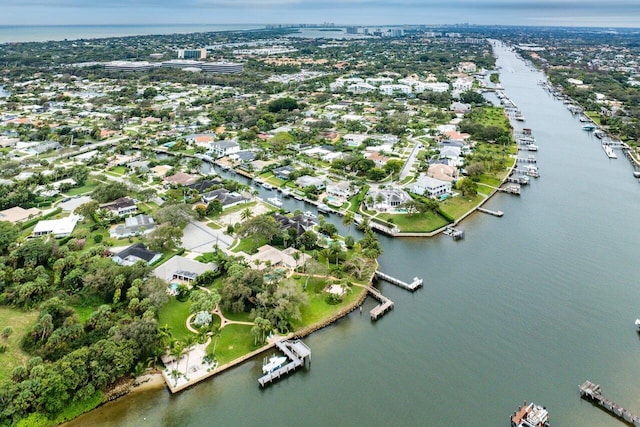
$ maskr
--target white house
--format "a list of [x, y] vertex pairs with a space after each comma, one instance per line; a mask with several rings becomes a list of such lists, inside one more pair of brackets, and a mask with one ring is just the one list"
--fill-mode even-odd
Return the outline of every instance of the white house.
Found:
[[464, 92], [472, 89], [473, 85], [473, 80], [469, 78], [457, 78], [452, 84], [454, 90]]
[[358, 188], [348, 181], [341, 181], [329, 183], [326, 187], [326, 193], [336, 197], [347, 198], [351, 197], [357, 193]]
[[421, 176], [418, 180], [408, 187], [409, 191], [414, 193], [431, 197], [437, 197], [451, 192], [452, 186], [451, 182], [444, 181], [427, 176]]
[[320, 177], [315, 177], [307, 175], [302, 176], [296, 180], [296, 185], [302, 188], [313, 186], [320, 190], [324, 189], [326, 185], [324, 179]]
[[64, 218], [53, 220], [42, 220], [37, 223], [33, 231], [32, 236], [37, 237], [48, 235], [50, 234], [57, 238], [65, 237], [71, 235], [77, 224], [82, 218], [80, 215], [71, 215]]
[[379, 90], [383, 95], [387, 95], [391, 96], [397, 94], [408, 94], [412, 93], [411, 86], [400, 84], [390, 84], [386, 85], [380, 85]]
[[209, 152], [216, 157], [223, 157], [240, 151], [240, 147], [239, 143], [235, 140], [220, 140], [222, 141], [217, 141], [210, 144]]
[[387, 189], [372, 189], [367, 193], [367, 197], [365, 199], [365, 203], [368, 209], [372, 209], [380, 211], [386, 211], [399, 206], [406, 202], [411, 200], [411, 198], [404, 190], [397, 188], [391, 188]]

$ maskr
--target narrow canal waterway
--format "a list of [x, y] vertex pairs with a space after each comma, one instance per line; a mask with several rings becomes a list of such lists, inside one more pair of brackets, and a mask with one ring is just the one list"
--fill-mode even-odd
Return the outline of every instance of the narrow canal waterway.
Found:
[[356, 312], [337, 324], [305, 339], [314, 353], [311, 371], [300, 371], [262, 391], [257, 384], [261, 361], [254, 360], [173, 397], [165, 390], [138, 393], [102, 407], [79, 419], [71, 425], [136, 426], [266, 425], [345, 426], [509, 426], [508, 417], [524, 399], [548, 406], [553, 426], [620, 426], [620, 422], [579, 398], [577, 386], [587, 378], [602, 385], [605, 395], [635, 413], [640, 413], [640, 341], [632, 322], [640, 315], [640, 293], [638, 263], [640, 188], [626, 159], [608, 160], [596, 139], [582, 130], [579, 121], [537, 85], [544, 75], [530, 69], [508, 49], [496, 47], [505, 92], [519, 106], [541, 149], [537, 154], [541, 176], [519, 196], [497, 195], [486, 207], [505, 211], [503, 219], [477, 213], [463, 223], [467, 238], [457, 243], [444, 236], [431, 239], [381, 239], [385, 252], [380, 260], [383, 271], [407, 280], [416, 275], [425, 279], [425, 287], [413, 294], [380, 282], [380, 289], [396, 303], [396, 309], [375, 324], [365, 315], [374, 302], [367, 301], [363, 316]]

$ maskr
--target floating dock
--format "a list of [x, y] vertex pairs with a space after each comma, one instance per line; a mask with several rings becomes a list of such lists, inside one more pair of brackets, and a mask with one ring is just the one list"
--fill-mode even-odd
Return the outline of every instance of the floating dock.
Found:
[[258, 383], [262, 388], [270, 384], [274, 381], [294, 371], [300, 367], [305, 365], [308, 360], [310, 367], [311, 357], [311, 349], [300, 340], [296, 340], [294, 341], [279, 341], [275, 343], [276, 347], [290, 360], [290, 362], [273, 371], [266, 374], [258, 379]]
[[640, 417], [634, 415], [624, 408], [616, 404], [603, 396], [602, 397], [600, 385], [585, 381], [580, 387], [580, 393], [581, 397], [599, 406], [608, 412], [626, 422], [636, 427], [640, 427]]
[[485, 208], [479, 207], [477, 210], [480, 212], [494, 216], [498, 217], [502, 217], [504, 214], [505, 213], [499, 210], [497, 211], [493, 211]]
[[383, 295], [377, 290], [371, 286], [367, 286], [367, 289], [373, 298], [380, 302], [380, 304], [373, 308], [370, 313], [371, 320], [376, 320], [394, 308], [394, 303], [388, 298]]
[[387, 282], [413, 292], [419, 288], [423, 286], [423, 280], [414, 276], [413, 282], [409, 284], [391, 276], [384, 273], [380, 271], [376, 271], [375, 276]]

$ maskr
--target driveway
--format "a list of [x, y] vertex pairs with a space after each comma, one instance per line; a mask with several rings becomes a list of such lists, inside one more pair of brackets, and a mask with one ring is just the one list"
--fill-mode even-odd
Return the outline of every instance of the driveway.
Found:
[[224, 234], [222, 230], [215, 230], [200, 222], [192, 221], [185, 227], [182, 242], [182, 247], [189, 251], [201, 253], [209, 252], [213, 252], [213, 247], [217, 244], [220, 249], [227, 250], [233, 241], [234, 239]]

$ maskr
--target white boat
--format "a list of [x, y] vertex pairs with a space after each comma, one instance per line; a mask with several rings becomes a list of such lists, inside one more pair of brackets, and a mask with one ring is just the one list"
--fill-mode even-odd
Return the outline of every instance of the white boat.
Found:
[[274, 187], [271, 185], [267, 183], [262, 183], [263, 188], [267, 189], [268, 190], [272, 190]]
[[303, 215], [308, 218], [313, 219], [317, 219], [317, 216], [310, 211], [305, 211]]
[[281, 202], [277, 196], [275, 197], [267, 198], [268, 202], [277, 207], [281, 207], [282, 205], [282, 200]]
[[317, 207], [318, 211], [325, 213], [329, 213], [331, 212], [331, 208], [325, 204], [318, 204]]
[[635, 325], [638, 329], [640, 332], [640, 319], [636, 319], [635, 321]]
[[282, 366], [287, 360], [287, 358], [283, 356], [271, 356], [273, 357], [269, 358], [267, 362], [263, 364], [262, 369], [263, 374], [267, 374], [272, 372], [276, 370]]
[[612, 148], [608, 145], [602, 144], [603, 149], [608, 157], [611, 159], [617, 159], [617, 155], [614, 152]]

